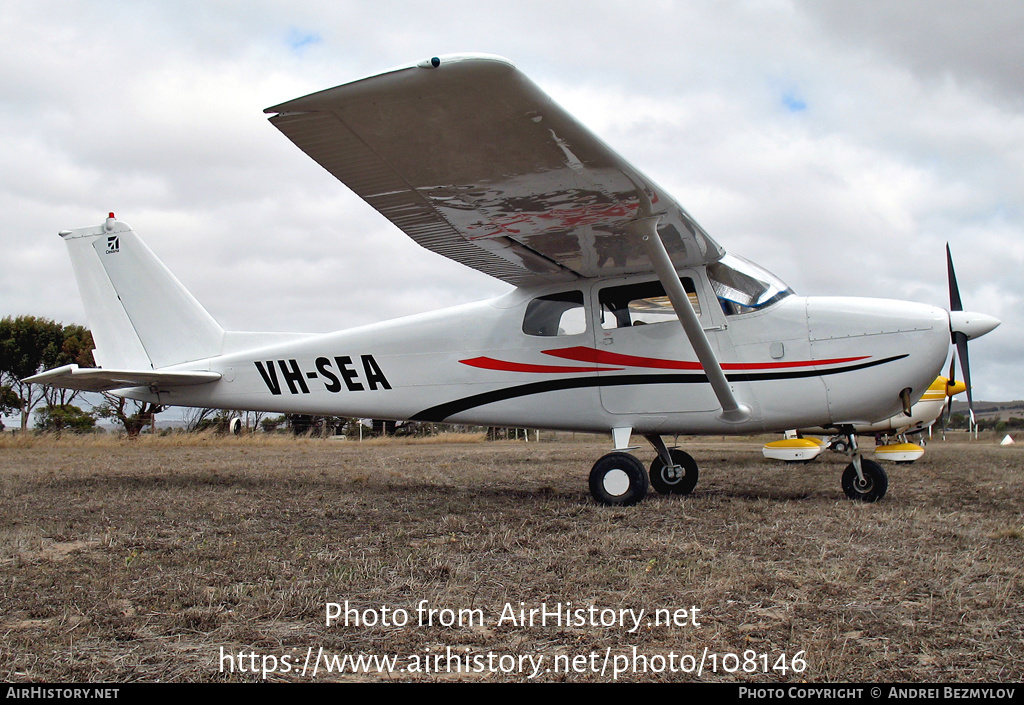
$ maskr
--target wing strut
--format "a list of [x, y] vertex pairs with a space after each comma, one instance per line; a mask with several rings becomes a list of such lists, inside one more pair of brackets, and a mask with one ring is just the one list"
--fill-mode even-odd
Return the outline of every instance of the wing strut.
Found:
[[[649, 215], [631, 222], [630, 230], [641, 239], [655, 271], [660, 280], [690, 343], [707, 376], [722, 409], [718, 418], [731, 423], [742, 423], [751, 417], [750, 407], [737, 401], [688, 297], [657, 229], [660, 216]], [[638, 188], [641, 199], [640, 212], [650, 212], [650, 202], [643, 190]]]

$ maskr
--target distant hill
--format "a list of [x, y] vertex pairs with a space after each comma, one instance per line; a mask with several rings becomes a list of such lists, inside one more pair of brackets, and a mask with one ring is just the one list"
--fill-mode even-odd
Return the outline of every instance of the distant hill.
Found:
[[[974, 403], [974, 410], [976, 418], [1007, 420], [1011, 417], [1024, 418], [1024, 400], [1020, 400], [1001, 402], [976, 401]], [[952, 413], [967, 413], [969, 408], [967, 401], [953, 401]]]

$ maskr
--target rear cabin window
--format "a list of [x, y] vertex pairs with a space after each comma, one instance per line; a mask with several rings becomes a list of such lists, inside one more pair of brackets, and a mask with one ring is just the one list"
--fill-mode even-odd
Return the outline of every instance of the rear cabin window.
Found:
[[[601, 323], [604, 330], [679, 320], [660, 281], [655, 281], [605, 288], [600, 291]], [[681, 282], [697, 315], [701, 313], [700, 306], [692, 279], [680, 278]]]
[[586, 318], [583, 291], [569, 291], [535, 298], [528, 304], [523, 324], [523, 333], [534, 336], [566, 336], [586, 333]]

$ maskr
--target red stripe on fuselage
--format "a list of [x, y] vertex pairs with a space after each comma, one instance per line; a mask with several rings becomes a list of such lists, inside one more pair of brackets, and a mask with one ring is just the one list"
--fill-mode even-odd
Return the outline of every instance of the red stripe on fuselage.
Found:
[[479, 357], [459, 361], [463, 364], [484, 369], [517, 372], [540, 373], [575, 373], [605, 371], [620, 371], [621, 367], [612, 368], [608, 367], [580, 367], [507, 362], [487, 357]]
[[[545, 354], [574, 361], [601, 364], [660, 369], [701, 370], [702, 366], [697, 362], [672, 360], [634, 356], [577, 346], [577, 347], [541, 351]], [[760, 363], [722, 363], [723, 370], [765, 370], [832, 365], [864, 360], [870, 356], [853, 357], [821, 360]]]
[[[616, 365], [616, 367], [588, 367], [545, 365], [504, 361], [484, 356], [459, 361], [466, 365], [489, 370], [543, 374], [605, 372], [620, 371], [626, 367], [698, 371], [703, 369], [699, 362], [674, 360], [627, 355], [579, 346], [571, 348], [541, 351], [548, 355], [574, 361], [592, 363], [599, 365]], [[723, 363], [722, 368], [727, 371], [754, 371], [826, 366], [866, 360], [869, 356], [854, 357], [819, 360], [755, 363]]]

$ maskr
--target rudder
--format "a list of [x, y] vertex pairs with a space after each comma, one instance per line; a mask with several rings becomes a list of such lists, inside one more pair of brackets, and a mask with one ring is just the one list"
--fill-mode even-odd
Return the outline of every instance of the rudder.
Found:
[[95, 358], [100, 367], [118, 369], [156, 369], [213, 356], [222, 352], [224, 330], [187, 290], [128, 225], [115, 219], [112, 212], [103, 225], [61, 232], [69, 251], [88, 320], [96, 345]]

